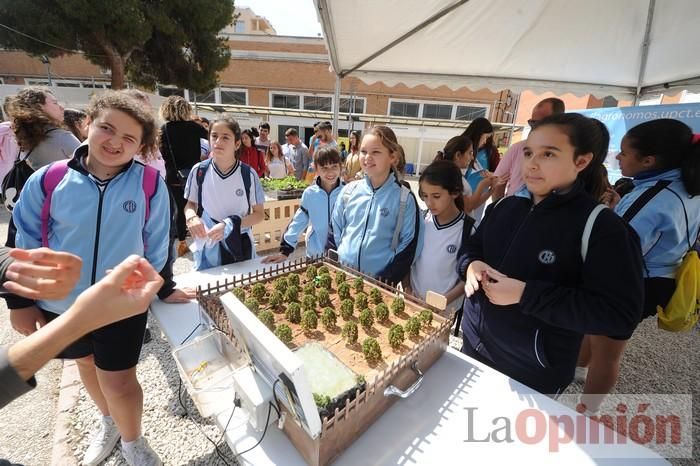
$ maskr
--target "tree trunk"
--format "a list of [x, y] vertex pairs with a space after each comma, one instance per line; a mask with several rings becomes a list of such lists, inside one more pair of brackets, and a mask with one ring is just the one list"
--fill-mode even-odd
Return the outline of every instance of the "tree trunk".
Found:
[[117, 90], [125, 88], [125, 65], [132, 51], [122, 55], [110, 44], [98, 40], [106, 54], [108, 63], [111, 71], [111, 87], [113, 90]]

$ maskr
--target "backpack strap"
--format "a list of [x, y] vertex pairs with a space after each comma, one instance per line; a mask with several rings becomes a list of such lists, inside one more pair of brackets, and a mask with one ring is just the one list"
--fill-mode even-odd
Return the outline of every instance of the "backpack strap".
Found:
[[671, 184], [671, 180], [659, 180], [654, 186], [649, 188], [636, 199], [623, 215], [623, 219], [629, 223], [639, 212], [642, 208], [664, 189]]
[[66, 174], [68, 170], [68, 164], [69, 160], [65, 159], [50, 164], [42, 178], [42, 186], [45, 196], [40, 215], [41, 223], [41, 232], [42, 246], [49, 247], [48, 238], [48, 231], [52, 196], [55, 189]]
[[197, 216], [201, 217], [203, 213], [202, 200], [202, 187], [205, 176], [208, 169], [211, 163], [211, 159], [206, 159], [200, 163], [197, 169], [196, 176], [196, 181], [198, 189], [198, 193]]
[[400, 202], [397, 221], [394, 232], [391, 245], [392, 249], [395, 253], [399, 243], [399, 238], [401, 231], [406, 208], [407, 201], [409, 196], [410, 192], [409, 188], [401, 184], [400, 198]]
[[252, 175], [251, 171], [251, 167], [246, 164], [241, 162], [240, 164], [241, 174], [242, 177], [248, 205], [248, 213], [250, 214], [252, 210], [250, 201], [251, 179]]
[[581, 242], [581, 253], [582, 261], [585, 263], [587, 256], [588, 249], [590, 238], [594, 224], [597, 218], [601, 212], [607, 208], [604, 204], [598, 204], [590, 213], [586, 223], [584, 229]]
[[[160, 176], [158, 170], [150, 166], [145, 165], [142, 180], [142, 189], [144, 194], [145, 204], [145, 216], [144, 227], [148, 221], [150, 217], [150, 204], [156, 190], [158, 177]], [[147, 251], [147, 239], [145, 233], [145, 228], [144, 228], [143, 235], [144, 251]]]

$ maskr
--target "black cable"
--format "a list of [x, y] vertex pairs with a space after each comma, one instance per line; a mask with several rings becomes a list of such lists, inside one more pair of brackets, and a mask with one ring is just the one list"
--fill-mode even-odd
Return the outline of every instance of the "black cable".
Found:
[[268, 428], [271, 411], [273, 407], [273, 405], [270, 401], [268, 404], [268, 410], [266, 422], [262, 436], [254, 446], [240, 453], [235, 454], [235, 458], [237, 458], [246, 453], [258, 447], [263, 440], [266, 434]]
[[180, 344], [180, 346], [184, 344], [195, 332], [201, 325], [201, 323], [198, 323], [195, 327], [185, 338]]

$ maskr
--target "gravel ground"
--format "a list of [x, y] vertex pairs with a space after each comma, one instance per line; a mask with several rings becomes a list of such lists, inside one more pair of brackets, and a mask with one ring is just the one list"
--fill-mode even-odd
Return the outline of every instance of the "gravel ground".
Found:
[[[200, 418], [183, 388], [183, 399], [192, 418], [185, 417], [177, 399], [179, 376], [167, 342], [162, 338], [155, 322], [150, 321], [154, 341], [144, 346], [137, 372], [145, 393], [143, 426], [145, 435], [167, 465], [196, 465], [225, 464], [217, 457], [214, 447], [203, 435], [200, 428], [212, 439], [218, 440], [219, 434], [212, 422]], [[674, 466], [699, 465], [700, 453], [700, 391], [697, 380], [700, 357], [699, 330], [683, 334], [673, 334], [657, 330], [654, 321], [649, 319], [640, 325], [629, 343], [615, 393], [692, 393], [694, 402], [693, 413], [695, 454], [693, 459], [671, 459]], [[39, 373], [39, 388], [4, 409], [0, 421], [3, 437], [0, 441], [0, 457], [31, 466], [43, 466], [49, 463], [55, 417], [56, 391], [60, 375], [60, 364], [53, 362]], [[69, 444], [77, 459], [81, 458], [90, 434], [97, 426], [96, 409], [82, 388], [79, 401], [71, 411]], [[0, 306], [0, 344], [7, 344], [19, 339], [9, 326], [4, 301]], [[187, 257], [176, 260], [175, 273], [183, 273], [191, 269], [191, 261]], [[126, 465], [116, 448], [104, 464], [111, 465]], [[8, 216], [0, 210], [0, 237], [4, 237]], [[565, 393], [580, 393], [582, 386], [574, 382]], [[450, 344], [458, 349], [461, 344], [461, 339], [451, 337]], [[231, 453], [224, 441], [220, 450], [230, 457]]]

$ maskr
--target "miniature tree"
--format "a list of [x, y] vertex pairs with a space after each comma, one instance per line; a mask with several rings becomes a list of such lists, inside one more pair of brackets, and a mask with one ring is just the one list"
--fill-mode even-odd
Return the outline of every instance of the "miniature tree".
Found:
[[346, 276], [345, 272], [341, 271], [337, 271], [335, 277], [335, 282], [338, 286], [346, 282]]
[[319, 307], [320, 306], [330, 306], [332, 305], [329, 291], [326, 289], [320, 289], [318, 292], [318, 297], [317, 295]]
[[379, 304], [378, 303], [374, 310], [375, 315], [378, 322], [386, 322], [389, 317], [389, 310], [388, 306], [384, 303], [383, 302]]
[[382, 359], [382, 355], [380, 346], [377, 340], [373, 337], [369, 337], [364, 340], [362, 345], [363, 353], [368, 363], [372, 364], [377, 362]]
[[355, 299], [355, 303], [358, 309], [363, 309], [368, 307], [368, 298], [366, 294], [361, 292], [356, 294]]
[[336, 325], [337, 319], [337, 315], [331, 307], [326, 307], [323, 312], [321, 319], [322, 323], [327, 330], [332, 330]]
[[253, 298], [249, 298], [245, 300], [244, 304], [249, 310], [255, 314], [257, 314], [259, 309], [259, 303], [257, 299]]
[[291, 342], [293, 337], [291, 328], [286, 324], [280, 324], [275, 330], [275, 334], [283, 343], [288, 344]]
[[327, 395], [320, 395], [316, 393], [313, 393], [314, 403], [315, 401], [316, 406], [320, 408], [325, 409], [329, 406], [331, 401], [329, 396]]
[[313, 280], [316, 278], [317, 274], [317, 269], [315, 266], [311, 265], [306, 269], [306, 276], [308, 280]]
[[264, 298], [266, 293], [265, 286], [261, 283], [257, 283], [252, 286], [251, 294], [256, 300], [260, 301]]
[[294, 285], [290, 285], [287, 289], [285, 295], [287, 302], [291, 303], [294, 302], [298, 301], [299, 295], [299, 290], [298, 286]]
[[394, 298], [391, 304], [391, 309], [394, 314], [395, 315], [399, 315], [403, 313], [405, 309], [405, 303], [403, 299], [399, 297], [395, 297], [397, 298]]
[[293, 285], [298, 287], [300, 284], [300, 279], [299, 275], [295, 273], [292, 273], [287, 276], [288, 285], [290, 286]]
[[318, 275], [330, 275], [330, 271], [328, 267], [324, 265], [318, 268]]
[[273, 286], [274, 290], [284, 293], [288, 286], [288, 282], [286, 278], [282, 277], [280, 277], [275, 281]]
[[420, 319], [424, 326], [428, 327], [431, 325], [433, 318], [433, 313], [429, 310], [423, 310], [418, 314], [418, 318]]
[[359, 277], [354, 279], [353, 283], [353, 287], [356, 292], [362, 292], [364, 288], [364, 282], [362, 278]]
[[419, 334], [421, 326], [421, 322], [419, 318], [414, 316], [408, 319], [405, 325], [405, 331], [412, 337], [417, 337]]
[[369, 309], [365, 309], [360, 313], [359, 318], [360, 324], [362, 325], [365, 330], [369, 330], [372, 326], [374, 323], [374, 316], [371, 310]]
[[318, 318], [314, 310], [306, 310], [303, 314], [301, 321], [301, 326], [304, 331], [309, 331], [317, 328], [318, 322]]
[[403, 327], [399, 324], [393, 324], [389, 331], [388, 337], [390, 345], [394, 349], [398, 349], [403, 343], [405, 339], [404, 331]]
[[350, 292], [350, 287], [348, 283], [344, 282], [339, 285], [338, 286], [337, 290], [339, 298], [345, 300], [345, 299], [349, 299], [351, 297]]
[[272, 312], [268, 310], [263, 310], [258, 313], [258, 319], [266, 326], [273, 332], [275, 327], [274, 322], [274, 316]]
[[301, 321], [301, 307], [299, 303], [293, 302], [287, 308], [286, 313], [286, 317], [288, 321], [295, 324], [299, 324]]
[[332, 280], [331, 276], [327, 274], [323, 274], [318, 277], [318, 281], [319, 285], [322, 289], [330, 290], [332, 286]]
[[303, 290], [305, 295], [308, 295], [315, 296], [316, 292], [316, 290], [314, 282], [307, 282], [309, 283], [305, 284]]
[[354, 310], [354, 304], [352, 300], [350, 299], [346, 299], [342, 301], [341, 306], [341, 315], [344, 320], [347, 321], [353, 316]]
[[373, 287], [370, 291], [370, 299], [373, 304], [377, 305], [381, 303], [382, 303], [383, 299], [382, 300], [382, 295], [379, 289]]
[[358, 337], [358, 332], [357, 323], [354, 321], [349, 321], [344, 324], [342, 331], [342, 336], [346, 339], [347, 343], [352, 344], [356, 344]]
[[268, 303], [270, 307], [274, 308], [278, 308], [282, 305], [284, 301], [284, 297], [281, 291], [273, 291], [268, 299]]
[[246, 301], [245, 300], [246, 294], [244, 289], [242, 288], [235, 288], [231, 291], [237, 299], [242, 302]]
[[309, 295], [305, 295], [302, 300], [302, 309], [305, 311], [315, 311], [316, 307], [316, 300], [315, 296]]

